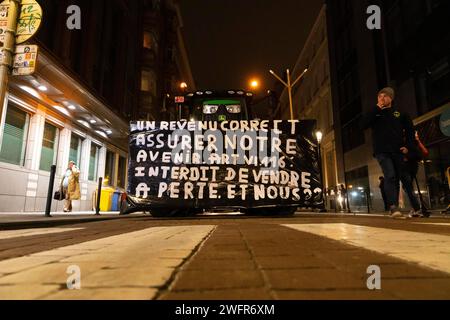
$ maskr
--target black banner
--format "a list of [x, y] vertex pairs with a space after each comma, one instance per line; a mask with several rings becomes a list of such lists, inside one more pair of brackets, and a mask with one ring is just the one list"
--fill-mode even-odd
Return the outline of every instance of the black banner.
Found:
[[130, 138], [128, 185], [127, 191], [129, 198], [135, 205], [144, 209], [157, 208], [189, 209], [194, 208], [208, 209], [215, 208], [239, 209], [277, 207], [300, 207], [323, 208], [323, 200], [317, 146], [315, 135], [315, 121], [253, 121], [207, 122], [163, 122], [139, 121], [131, 123]]

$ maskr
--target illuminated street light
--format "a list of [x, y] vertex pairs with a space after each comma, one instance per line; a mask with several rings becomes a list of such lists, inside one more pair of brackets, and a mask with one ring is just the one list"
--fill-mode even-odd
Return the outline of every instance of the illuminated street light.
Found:
[[186, 82], [182, 82], [181, 84], [180, 82], [180, 88], [183, 90], [187, 89], [188, 86]]
[[321, 131], [317, 131], [316, 133], [316, 137], [319, 144], [322, 142], [323, 137], [323, 133]]
[[253, 89], [257, 89], [259, 86], [259, 81], [257, 80], [251, 80], [250, 85], [251, 88]]

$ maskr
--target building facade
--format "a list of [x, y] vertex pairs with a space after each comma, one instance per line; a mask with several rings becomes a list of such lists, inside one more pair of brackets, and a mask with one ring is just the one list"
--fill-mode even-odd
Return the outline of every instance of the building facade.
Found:
[[[328, 189], [333, 190], [337, 187], [339, 182], [337, 177], [335, 136], [334, 133], [333, 110], [330, 82], [328, 42], [327, 37], [326, 5], [324, 5], [321, 10], [312, 29], [301, 53], [298, 58], [292, 74], [292, 79], [296, 79], [308, 67], [308, 71], [304, 77], [293, 89], [293, 107], [295, 119], [313, 119], [317, 120], [317, 130], [323, 133], [323, 137], [320, 144], [322, 160], [322, 167], [324, 187]], [[287, 90], [284, 90], [280, 98], [280, 102], [276, 114], [282, 119], [289, 119], [290, 115], [290, 111]], [[328, 208], [332, 208], [335, 204], [328, 201]]]
[[[184, 93], [183, 90], [196, 90], [184, 42], [183, 31], [183, 22], [178, 2], [174, 0], [161, 1], [157, 0], [146, 0], [144, 4], [144, 16], [143, 25], [144, 33], [141, 62], [141, 81], [139, 107], [139, 118], [153, 120], [172, 120], [176, 118], [176, 106], [173, 98], [178, 94]], [[188, 88], [180, 88], [181, 83], [185, 83]]]
[[[44, 211], [46, 202], [51, 165], [57, 165], [55, 191], [58, 187], [70, 160], [75, 161], [80, 170], [81, 201], [74, 201], [74, 211], [90, 211], [93, 207], [94, 194], [100, 177], [104, 177], [104, 185], [123, 190], [127, 182], [129, 120], [143, 119], [141, 98], [143, 59], [142, 54], [147, 42], [144, 26], [149, 3], [159, 3], [159, 1], [90, 0], [39, 0], [44, 12], [42, 25], [36, 36], [28, 43], [40, 45], [35, 74], [28, 76], [11, 76], [7, 98], [5, 99], [0, 130], [0, 194], [0, 212], [25, 212]], [[81, 10], [81, 30], [69, 30], [66, 25], [67, 9], [71, 5], [78, 5]], [[62, 203], [53, 201], [52, 211], [62, 211]]]
[[[362, 114], [375, 107], [377, 94], [380, 89], [386, 86], [392, 86], [396, 91], [396, 99], [395, 103], [399, 110], [411, 116], [424, 143], [430, 150], [430, 157], [421, 164], [419, 174], [420, 188], [431, 209], [441, 210], [446, 208], [449, 200], [448, 169], [450, 165], [448, 128], [448, 111], [450, 105], [450, 30], [446, 27], [450, 8], [449, 1], [431, 0], [406, 1], [402, 0], [365, 1], [357, 0], [327, 0], [327, 14], [331, 77], [337, 155], [338, 181], [345, 183], [348, 187], [352, 209], [356, 211], [365, 210], [367, 203], [373, 210], [382, 211], [383, 205], [379, 188], [379, 178], [382, 174], [380, 167], [373, 157], [371, 130], [361, 132], [359, 125]], [[382, 30], [369, 30], [366, 24], [368, 18], [367, 7], [375, 4], [381, 8], [382, 22]], [[361, 194], [360, 189], [371, 195], [368, 199]], [[402, 201], [405, 208], [410, 205]]]

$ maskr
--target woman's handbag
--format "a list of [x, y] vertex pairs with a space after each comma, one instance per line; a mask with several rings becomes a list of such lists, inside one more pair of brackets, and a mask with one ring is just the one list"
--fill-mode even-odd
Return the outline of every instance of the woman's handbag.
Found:
[[65, 199], [65, 195], [62, 189], [57, 191], [54, 194], [54, 199], [60, 201], [64, 200]]

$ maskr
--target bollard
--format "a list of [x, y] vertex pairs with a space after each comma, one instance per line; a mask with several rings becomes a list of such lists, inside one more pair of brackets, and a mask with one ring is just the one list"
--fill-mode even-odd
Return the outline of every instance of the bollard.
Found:
[[365, 191], [366, 197], [367, 212], [370, 214], [371, 213], [370, 208], [370, 201], [369, 203], [370, 198], [370, 194], [369, 190], [367, 190]]
[[53, 196], [53, 191], [55, 178], [56, 172], [56, 165], [52, 165], [51, 167], [49, 184], [48, 191], [46, 207], [45, 214], [46, 217], [51, 217], [50, 213]]
[[99, 179], [97, 194], [96, 211], [96, 215], [100, 215], [100, 201], [101, 197], [102, 183], [103, 179], [101, 176]]

